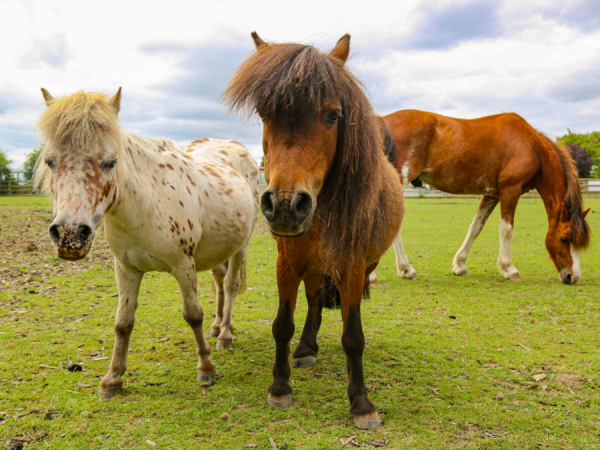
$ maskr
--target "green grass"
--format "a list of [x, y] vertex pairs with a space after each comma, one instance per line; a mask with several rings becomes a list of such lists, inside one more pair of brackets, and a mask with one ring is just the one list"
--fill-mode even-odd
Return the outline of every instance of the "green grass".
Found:
[[[249, 248], [248, 289], [238, 300], [233, 314], [237, 340], [232, 351], [213, 352], [213, 360], [225, 376], [209, 387], [195, 381], [196, 358], [192, 333], [181, 317], [181, 302], [175, 280], [164, 274], [148, 273], [143, 282], [123, 394], [106, 403], [95, 398], [99, 381], [107, 368], [112, 351], [114, 315], [117, 301], [111, 254], [100, 231], [89, 258], [77, 264], [56, 259], [45, 230], [51, 220], [51, 201], [45, 198], [0, 198], [0, 446], [22, 441], [26, 448], [151, 448], [146, 439], [165, 449], [190, 448], [233, 449], [250, 443], [267, 450], [270, 436], [280, 449], [342, 449], [339, 439], [354, 435], [364, 445], [376, 439], [389, 439], [388, 449], [475, 449], [600, 448], [600, 332], [600, 250], [595, 243], [582, 258], [582, 281], [569, 287], [560, 283], [545, 249], [546, 216], [540, 199], [522, 199], [518, 207], [512, 248], [514, 262], [524, 280], [520, 282], [507, 282], [497, 273], [499, 211], [495, 212], [474, 246], [467, 264], [469, 277], [454, 277], [450, 264], [475, 213], [477, 199], [408, 199], [403, 234], [407, 254], [420, 276], [416, 282], [396, 277], [393, 250], [387, 251], [377, 271], [381, 284], [372, 288], [370, 301], [363, 303], [363, 323], [367, 344], [364, 356], [365, 375], [370, 397], [382, 411], [383, 426], [370, 432], [354, 429], [348, 412], [346, 363], [340, 344], [340, 311], [324, 311], [317, 366], [292, 370], [294, 405], [285, 411], [265, 406], [274, 355], [274, 343], [270, 329], [276, 311], [275, 244], [261, 221]], [[199, 296], [207, 318], [207, 334], [215, 305], [208, 273], [199, 274]], [[292, 350], [297, 342], [307, 312], [301, 291]], [[600, 199], [586, 201], [594, 211], [587, 216], [593, 231], [600, 226]], [[40, 363], [60, 368], [69, 361], [83, 362], [84, 371], [77, 373], [40, 367]], [[55, 421], [44, 418], [54, 409]], [[540, 382], [533, 375], [546, 375]]]

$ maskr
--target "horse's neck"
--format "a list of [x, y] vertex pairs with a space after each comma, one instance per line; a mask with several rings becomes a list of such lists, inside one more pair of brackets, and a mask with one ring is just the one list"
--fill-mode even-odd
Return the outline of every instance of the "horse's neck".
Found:
[[114, 208], [109, 211], [112, 220], [116, 220], [133, 225], [143, 222], [147, 214], [155, 205], [153, 194], [151, 175], [153, 170], [158, 164], [158, 155], [150, 141], [123, 131], [122, 150], [118, 163], [117, 184], [118, 185]]
[[541, 169], [541, 174], [538, 178], [536, 189], [539, 193], [545, 205], [549, 223], [552, 223], [559, 213], [561, 204], [563, 203], [566, 195], [566, 188], [565, 171], [559, 156], [545, 141], [540, 151]]

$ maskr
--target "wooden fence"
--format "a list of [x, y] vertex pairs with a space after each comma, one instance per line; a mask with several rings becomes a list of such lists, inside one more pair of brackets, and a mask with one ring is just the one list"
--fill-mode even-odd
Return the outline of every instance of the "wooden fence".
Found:
[[[32, 192], [32, 187], [31, 180], [0, 180], [0, 196], [37, 195]], [[405, 190], [405, 197], [416, 197], [420, 198], [437, 197], [454, 197], [454, 195], [434, 189], [426, 188], [418, 188], [410, 187]], [[600, 196], [600, 179], [580, 179], [581, 188], [584, 196]], [[267, 187], [265, 182], [262, 167], [261, 169], [261, 192]], [[535, 190], [523, 195], [526, 197], [538, 197], [539, 195]]]

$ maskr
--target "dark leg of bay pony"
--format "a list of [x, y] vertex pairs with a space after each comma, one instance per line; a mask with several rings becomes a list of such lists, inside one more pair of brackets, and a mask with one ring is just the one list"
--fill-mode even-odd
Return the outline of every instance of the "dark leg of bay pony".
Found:
[[348, 395], [351, 404], [350, 411], [353, 417], [355, 426], [361, 429], [369, 429], [377, 427], [381, 424], [377, 411], [377, 407], [368, 399], [367, 390], [365, 385], [362, 360], [365, 343], [361, 320], [360, 307], [365, 281], [365, 270], [364, 266], [348, 272], [345, 278], [338, 286], [341, 298], [342, 315], [344, 326], [342, 337], [342, 346], [346, 356], [349, 379]]
[[280, 255], [277, 262], [277, 277], [279, 296], [279, 308], [272, 326], [272, 331], [276, 344], [276, 353], [275, 364], [273, 368], [273, 382], [269, 387], [267, 405], [285, 408], [292, 406], [292, 389], [289, 384], [290, 368], [288, 359], [289, 353], [289, 343], [294, 334], [295, 328], [293, 317], [296, 301], [298, 288], [301, 280], [295, 273], [286, 260]]
[[321, 324], [324, 301], [324, 297], [327, 293], [323, 291], [327, 289], [327, 277], [315, 274], [308, 274], [304, 279], [308, 308], [307, 316], [299, 344], [293, 354], [294, 360], [294, 367], [299, 368], [309, 367], [315, 364], [318, 351], [317, 334]]

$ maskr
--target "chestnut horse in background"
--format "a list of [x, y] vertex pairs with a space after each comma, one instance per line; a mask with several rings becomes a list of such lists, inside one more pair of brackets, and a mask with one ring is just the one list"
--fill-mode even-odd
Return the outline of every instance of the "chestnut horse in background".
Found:
[[[405, 186], [410, 182], [416, 186], [426, 183], [442, 191], [454, 194], [479, 194], [483, 196], [466, 238], [453, 260], [453, 274], [467, 276], [466, 262], [470, 248], [499, 201], [501, 210], [499, 269], [506, 279], [521, 280], [518, 271], [512, 263], [510, 246], [513, 232], [515, 210], [520, 196], [535, 188], [544, 202], [548, 218], [548, 231], [546, 237], [546, 247], [559, 273], [559, 280], [566, 284], [576, 283], [581, 277], [579, 251], [589, 246], [591, 233], [585, 217], [589, 210], [583, 211], [583, 201], [576, 166], [567, 151], [533, 128], [519, 115], [512, 113], [499, 114], [470, 120], [452, 118], [433, 113], [414, 110], [402, 110], [383, 117], [390, 127], [395, 141], [397, 154], [395, 164]], [[406, 260], [403, 248], [395, 245], [398, 260]]]
[[258, 114], [263, 120], [263, 146], [265, 157], [265, 176], [268, 186], [261, 198], [261, 208], [277, 241], [277, 279], [280, 303], [272, 328], [276, 344], [276, 359], [273, 371], [274, 380], [268, 390], [268, 405], [287, 408], [292, 404], [290, 383], [289, 344], [295, 329], [293, 316], [300, 282], [304, 282], [309, 310], [300, 342], [294, 354], [296, 368], [315, 364], [318, 347], [316, 338], [324, 301], [334, 296], [340, 301], [343, 321], [342, 346], [346, 356], [349, 379], [348, 393], [355, 427], [367, 429], [381, 425], [376, 406], [368, 399], [363, 372], [362, 358], [365, 342], [361, 321], [360, 306], [367, 278], [398, 234], [404, 211], [402, 188], [399, 176], [384, 154], [382, 126], [359, 82], [344, 66], [349, 52], [350, 35], [343, 36], [329, 54], [322, 53], [313, 46], [297, 44], [266, 44], [256, 33], [252, 33], [256, 48], [237, 69], [223, 96], [231, 110]]

